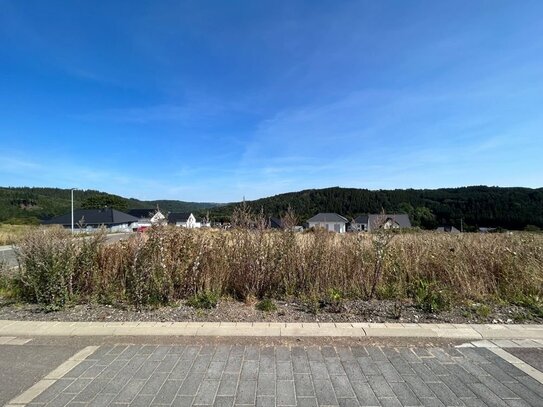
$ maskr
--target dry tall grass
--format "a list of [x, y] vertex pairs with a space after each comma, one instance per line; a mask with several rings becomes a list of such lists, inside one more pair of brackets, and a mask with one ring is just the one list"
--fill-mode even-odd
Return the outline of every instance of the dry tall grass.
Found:
[[0, 246], [14, 244], [20, 241], [24, 235], [26, 235], [29, 231], [37, 229], [37, 226], [29, 225], [18, 225], [0, 224]]
[[[242, 230], [221, 231], [158, 227], [124, 241], [108, 245], [100, 235], [90, 239], [74, 239], [64, 232], [41, 230], [28, 236], [20, 243], [19, 256], [21, 264], [20, 279], [27, 288], [27, 298], [44, 304], [55, 303], [61, 307], [68, 298], [114, 302], [128, 302], [136, 306], [151, 304], [165, 304], [207, 291], [242, 299], [251, 297], [296, 298], [314, 300], [326, 297], [332, 291], [346, 298], [369, 298], [374, 285], [377, 298], [407, 299], [442, 291], [454, 302], [468, 299], [480, 301], [489, 299], [511, 301], [524, 296], [540, 296], [543, 292], [543, 235], [525, 233], [513, 234], [473, 234], [451, 235], [430, 233], [398, 234], [381, 254], [373, 234], [335, 234], [322, 231], [300, 234], [289, 232]], [[375, 274], [376, 264], [380, 264], [380, 275]], [[40, 290], [50, 291], [47, 295], [39, 294]], [[57, 287], [63, 287], [63, 293], [58, 292]]]

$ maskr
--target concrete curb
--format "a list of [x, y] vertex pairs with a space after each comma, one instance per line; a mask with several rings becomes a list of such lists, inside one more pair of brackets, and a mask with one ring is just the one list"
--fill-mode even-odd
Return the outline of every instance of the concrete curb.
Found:
[[272, 323], [260, 322], [256, 323], [202, 322], [67, 322], [45, 321], [22, 321], [0, 320], [0, 335], [6, 336], [199, 336], [248, 337], [397, 337], [465, 339], [473, 340], [492, 339], [543, 339], [543, 325], [455, 324], [412, 324], [390, 323]]

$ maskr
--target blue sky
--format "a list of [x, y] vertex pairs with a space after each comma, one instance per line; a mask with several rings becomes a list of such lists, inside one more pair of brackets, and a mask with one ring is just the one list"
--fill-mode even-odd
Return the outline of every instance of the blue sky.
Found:
[[92, 188], [140, 199], [170, 199], [223, 202], [262, 197], [300, 189], [339, 186], [376, 189], [452, 187], [476, 184], [543, 187], [543, 2], [539, 1], [170, 1], [0, 1], [0, 185]]

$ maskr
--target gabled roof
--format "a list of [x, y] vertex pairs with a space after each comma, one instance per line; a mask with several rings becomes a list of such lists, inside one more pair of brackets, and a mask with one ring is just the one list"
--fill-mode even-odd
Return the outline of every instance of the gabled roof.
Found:
[[437, 228], [436, 227], [436, 231], [441, 232], [456, 233], [460, 233], [460, 230], [459, 230], [455, 227], [451, 225], [444, 225], [446, 226], [441, 226]]
[[128, 214], [136, 217], [142, 219], [148, 219], [152, 217], [156, 211], [156, 209], [152, 208], [148, 208], [150, 209], [131, 209], [127, 211]]
[[168, 214], [168, 222], [171, 223], [183, 222], [187, 222], [187, 221], [192, 213], [189, 213], [173, 212]]
[[336, 213], [320, 213], [307, 220], [309, 221], [306, 222], [321, 222], [342, 223], [348, 223], [348, 220], [342, 216]]
[[[78, 224], [81, 220], [84, 225], [112, 225], [136, 222], [139, 218], [111, 208], [106, 208], [104, 209], [78, 209], [74, 211], [74, 224]], [[71, 213], [70, 213], [55, 217], [43, 223], [47, 224], [58, 224], [66, 226], [71, 224]]]
[[269, 220], [269, 227], [273, 229], [282, 229], [282, 223], [281, 219], [273, 217], [270, 217]]
[[370, 228], [380, 227], [379, 223], [385, 223], [389, 219], [398, 224], [402, 228], [411, 228], [411, 223], [407, 214], [366, 214], [364, 215], [360, 215], [355, 218], [355, 223], [360, 224], [368, 224]]

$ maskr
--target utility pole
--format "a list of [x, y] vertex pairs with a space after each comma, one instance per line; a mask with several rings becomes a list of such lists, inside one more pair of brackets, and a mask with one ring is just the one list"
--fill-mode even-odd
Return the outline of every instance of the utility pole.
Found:
[[461, 231], [463, 234], [463, 218], [461, 218]]
[[74, 190], [76, 189], [72, 188], [71, 191], [71, 232], [73, 235], [74, 231]]

